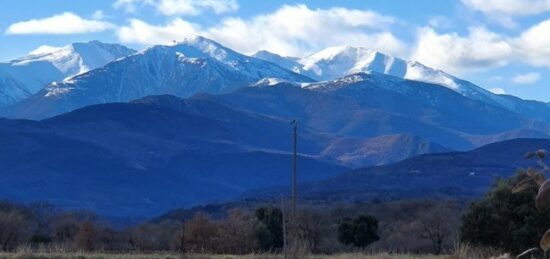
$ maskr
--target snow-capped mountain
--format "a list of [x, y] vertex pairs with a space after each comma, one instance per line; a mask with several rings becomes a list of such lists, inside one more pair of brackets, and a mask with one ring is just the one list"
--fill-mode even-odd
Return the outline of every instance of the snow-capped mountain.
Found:
[[116, 44], [108, 44], [97, 41], [93, 41], [85, 43], [75, 43], [62, 47], [41, 47], [24, 57], [13, 60], [7, 63], [0, 63], [0, 106], [7, 105], [20, 101], [39, 91], [48, 84], [72, 76], [83, 73], [102, 66], [116, 59], [135, 53], [135, 50]]
[[89, 105], [101, 103], [129, 101], [149, 95], [158, 94], [170, 94], [182, 97], [186, 97], [199, 92], [216, 93], [228, 92], [237, 88], [246, 86], [263, 78], [270, 77], [296, 82], [313, 82], [310, 78], [287, 70], [273, 63], [238, 53], [211, 40], [196, 36], [172, 45], [160, 45], [151, 47], [137, 53], [115, 61], [97, 69], [65, 79], [61, 82], [54, 82], [24, 101], [10, 108], [9, 116], [29, 118], [42, 118], [58, 114]]
[[450, 75], [440, 70], [433, 69], [423, 65], [415, 61], [408, 61], [366, 48], [360, 47], [341, 46], [337, 47], [330, 47], [302, 58], [284, 57], [265, 51], [257, 52], [254, 56], [269, 61], [296, 72], [304, 74], [319, 81], [328, 81], [354, 74], [364, 72], [375, 72], [406, 79], [431, 83], [442, 85], [460, 93], [468, 97], [474, 97], [474, 99], [483, 99], [492, 94], [488, 91], [474, 85], [467, 85], [461, 80]]
[[320, 81], [328, 81], [363, 72], [368, 73], [374, 72], [404, 79], [436, 84], [446, 87], [468, 98], [511, 110], [529, 117], [550, 121], [550, 104], [536, 101], [528, 101], [505, 95], [496, 95], [485, 89], [465, 80], [460, 79], [440, 70], [428, 67], [416, 61], [408, 61], [366, 48], [360, 47], [343, 46], [327, 48], [318, 52], [302, 58], [284, 57], [265, 51], [259, 52], [253, 55]]

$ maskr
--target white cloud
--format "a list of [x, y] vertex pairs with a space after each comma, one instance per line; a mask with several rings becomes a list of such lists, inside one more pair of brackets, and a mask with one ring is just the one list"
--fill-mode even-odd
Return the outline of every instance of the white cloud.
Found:
[[529, 63], [536, 66], [550, 66], [550, 18], [529, 28], [525, 31], [517, 38], [513, 40], [514, 43], [520, 51], [525, 60]]
[[536, 72], [532, 72], [524, 74], [519, 74], [513, 77], [512, 80], [514, 83], [519, 84], [532, 84], [536, 82], [540, 79], [540, 74]]
[[97, 20], [103, 20], [105, 17], [104, 12], [101, 10], [96, 10], [92, 15], [92, 19]]
[[394, 23], [394, 19], [371, 11], [341, 8], [319, 9], [311, 9], [304, 5], [284, 5], [272, 14], [259, 15], [247, 20], [240, 18], [227, 18], [212, 27], [202, 28], [179, 18], [174, 19], [166, 25], [158, 26], [148, 24], [142, 21], [133, 20], [129, 26], [122, 27], [118, 34], [121, 41], [146, 44], [152, 44], [167, 41], [178, 40], [196, 33], [215, 40], [238, 51], [249, 54], [262, 49], [268, 50], [282, 55], [301, 56], [328, 46], [347, 44], [365, 46], [392, 54], [402, 55], [406, 50], [405, 45], [391, 33], [387, 31], [389, 26]]
[[512, 16], [526, 16], [538, 14], [548, 12], [550, 11], [550, 0], [462, 0], [462, 3], [466, 6], [474, 10], [479, 11], [485, 14], [491, 15]]
[[169, 23], [163, 26], [157, 26], [151, 25], [140, 20], [134, 19], [130, 20], [130, 24], [119, 28], [117, 34], [120, 41], [128, 43], [155, 44], [166, 44], [176, 40], [180, 40], [186, 37], [199, 34], [199, 26], [188, 22], [180, 18], [176, 18]]
[[62, 49], [62, 47], [58, 47], [47, 45], [42, 45], [28, 53], [31, 55], [37, 55], [47, 53], [49, 53]]
[[99, 32], [104, 31], [113, 27], [110, 23], [99, 20], [88, 20], [81, 18], [81, 17], [70, 12], [67, 12], [42, 19], [34, 19], [15, 23], [9, 26], [5, 33], [8, 34], [73, 34]]
[[438, 33], [433, 27], [427, 27], [420, 29], [417, 38], [417, 43], [412, 52], [412, 58], [433, 67], [442, 69], [450, 72], [457, 73], [480, 70], [503, 66], [515, 62], [540, 67], [550, 67], [550, 18], [526, 29], [518, 35], [504, 35], [493, 32], [481, 27], [471, 28], [468, 35], [460, 35], [456, 33]]
[[506, 94], [506, 92], [503, 88], [495, 87], [496, 88], [492, 88], [488, 90], [495, 94]]
[[329, 46], [346, 44], [366, 46], [395, 54], [401, 54], [404, 50], [404, 44], [397, 39], [394, 35], [386, 31], [389, 25], [393, 23], [394, 19], [371, 11], [341, 8], [319, 9], [311, 9], [304, 5], [285, 5], [273, 13], [257, 16], [250, 20], [245, 20], [238, 18], [225, 19], [221, 24], [208, 30], [208, 35], [215, 39], [222, 40], [231, 47], [246, 53], [250, 53], [260, 49], [266, 49], [283, 55], [300, 56], [312, 51]]
[[413, 51], [412, 58], [432, 67], [442, 69], [452, 73], [457, 73], [480, 70], [507, 65], [511, 57], [517, 54], [515, 50], [505, 37], [494, 33], [482, 27], [474, 27], [469, 29], [469, 34], [465, 36], [461, 36], [456, 33], [452, 33], [438, 34], [432, 27], [426, 27], [419, 30], [417, 37], [417, 43]]
[[518, 24], [514, 21], [513, 17], [527, 16], [540, 14], [550, 12], [550, 0], [461, 0], [464, 5], [472, 10], [481, 12], [482, 13], [491, 20], [509, 28], [515, 28]]
[[201, 13], [205, 10], [211, 10], [217, 14], [234, 11], [239, 7], [236, 0], [118, 0], [112, 5], [116, 9], [122, 9], [127, 12], [134, 12], [141, 6], [152, 6], [164, 15], [197, 15]]

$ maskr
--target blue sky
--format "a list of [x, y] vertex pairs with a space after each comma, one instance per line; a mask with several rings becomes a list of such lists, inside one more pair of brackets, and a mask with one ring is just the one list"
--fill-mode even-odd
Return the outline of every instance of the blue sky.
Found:
[[7, 61], [24, 55], [41, 46], [61, 46], [76, 42], [95, 40], [123, 44], [140, 50], [149, 45], [166, 43], [194, 34], [200, 34], [247, 54], [264, 49], [284, 55], [303, 56], [329, 46], [345, 44], [368, 47], [407, 59], [413, 59], [471, 81], [495, 92], [512, 94], [527, 99], [550, 101], [550, 0], [430, 0], [402, 1], [361, 0], [345, 1], [326, 0], [318, 1], [196, 0], [97, 0], [91, 1], [57, 0], [1, 0], [0, 5], [0, 61]]

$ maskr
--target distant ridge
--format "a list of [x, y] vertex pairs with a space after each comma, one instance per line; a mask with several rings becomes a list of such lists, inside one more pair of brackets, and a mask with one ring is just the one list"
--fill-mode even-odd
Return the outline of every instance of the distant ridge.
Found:
[[[335, 177], [313, 183], [304, 184], [300, 186], [302, 198], [314, 200], [346, 201], [350, 202], [359, 201], [381, 201], [398, 199], [437, 198], [470, 199], [479, 197], [487, 191], [497, 178], [511, 176], [519, 169], [537, 166], [536, 161], [523, 159], [526, 152], [542, 149], [550, 150], [550, 139], [514, 139], [501, 142], [493, 143], [468, 152], [454, 152], [420, 155], [399, 162], [386, 165], [357, 169]], [[272, 189], [268, 191], [258, 190], [249, 193], [244, 197], [268, 198], [278, 196], [282, 189]]]

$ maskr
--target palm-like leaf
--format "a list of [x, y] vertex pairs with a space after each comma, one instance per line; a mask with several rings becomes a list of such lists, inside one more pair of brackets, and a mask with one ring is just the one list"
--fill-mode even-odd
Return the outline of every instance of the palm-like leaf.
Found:
[[517, 193], [523, 191], [529, 187], [535, 184], [538, 188], [539, 187], [545, 182], [545, 178], [543, 174], [540, 173], [533, 170], [530, 170], [526, 173], [527, 177], [515, 184], [513, 188], [512, 189], [512, 193]]
[[548, 229], [543, 236], [543, 237], [540, 242], [540, 246], [542, 250], [546, 253], [550, 248], [550, 229]]
[[550, 207], [550, 180], [546, 180], [540, 187], [537, 195], [535, 199], [536, 208], [541, 212], [543, 212], [547, 211]]

